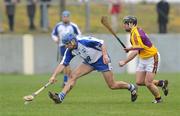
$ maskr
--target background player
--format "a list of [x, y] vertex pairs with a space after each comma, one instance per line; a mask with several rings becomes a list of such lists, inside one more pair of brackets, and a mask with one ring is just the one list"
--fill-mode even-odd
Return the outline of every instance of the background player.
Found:
[[78, 78], [91, 72], [94, 70], [101, 72], [109, 88], [114, 89], [112, 90], [119, 89], [128, 89], [131, 93], [131, 101], [133, 102], [136, 100], [137, 96], [136, 89], [137, 89], [133, 84], [129, 84], [125, 82], [121, 81], [115, 81], [114, 78], [113, 74], [111, 70], [112, 69], [110, 59], [106, 50], [103, 40], [99, 40], [93, 37], [89, 36], [77, 36], [77, 37], [73, 34], [68, 33], [70, 34], [66, 34], [62, 41], [66, 46], [67, 48], [65, 52], [65, 54], [61, 62], [57, 67], [49, 80], [52, 83], [56, 82], [56, 78], [59, 72], [60, 73], [67, 65], [68, 67], [69, 63], [74, 56], [79, 55], [84, 61], [71, 73], [71, 77], [68, 81], [68, 82], [63, 89], [59, 94], [50, 92], [49, 93], [50, 98], [56, 103], [61, 103], [67, 94], [72, 88], [75, 84]]
[[133, 16], [125, 16], [123, 20], [123, 27], [125, 30], [126, 31], [130, 33], [130, 41], [133, 47], [127, 48], [124, 49], [128, 52], [131, 51], [128, 56], [127, 59], [123, 60], [122, 59], [119, 63], [120, 66], [124, 66], [126, 64], [138, 55], [138, 59], [139, 61], [137, 66], [136, 75], [136, 84], [140, 86], [144, 86], [145, 85], [150, 91], [154, 96], [155, 98], [156, 99], [152, 102], [155, 103], [160, 103], [162, 100], [160, 93], [157, 87], [158, 86], [162, 87], [162, 89], [165, 95], [167, 96], [168, 92], [168, 87], [167, 89], [168, 83], [168, 82], [166, 79], [165, 81], [161, 80], [154, 80], [155, 76], [160, 64], [160, 55], [158, 52], [157, 48], [152, 44], [147, 35], [141, 28], [137, 27], [137, 18]]
[[[73, 33], [77, 35], [80, 35], [81, 34], [80, 30], [76, 24], [70, 21], [70, 12], [68, 11], [63, 11], [62, 14], [62, 22], [57, 23], [53, 30], [51, 36], [52, 34], [52, 38], [58, 45], [58, 49], [59, 47], [58, 52], [59, 52], [57, 55], [57, 60], [59, 60], [59, 54], [60, 52], [61, 57], [61, 59], [64, 55], [65, 50], [65, 46], [62, 42], [62, 39], [65, 34], [69, 33]], [[63, 73], [64, 71], [64, 78], [63, 87], [67, 82], [68, 78], [71, 71], [70, 68], [70, 66], [66, 66], [68, 67], [65, 67]]]

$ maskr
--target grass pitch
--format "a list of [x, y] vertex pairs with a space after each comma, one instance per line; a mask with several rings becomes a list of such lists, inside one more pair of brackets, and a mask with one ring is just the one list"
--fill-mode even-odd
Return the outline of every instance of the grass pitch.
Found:
[[[130, 93], [126, 90], [113, 90], [108, 89], [106, 84], [100, 73], [94, 73], [83, 77], [79, 79], [76, 85], [70, 93], [66, 97], [62, 104], [55, 104], [49, 99], [47, 95], [48, 91], [52, 91], [59, 92], [61, 88], [62, 79], [62, 75], [58, 77], [59, 81], [55, 84], [50, 86], [36, 97], [30, 104], [24, 105], [23, 96], [30, 94], [38, 89], [46, 83], [50, 75], [35, 75], [29, 76], [9, 74], [0, 74], [0, 116], [179, 116], [180, 112], [180, 102], [179, 98], [180, 93], [179, 84], [180, 80], [179, 76], [180, 74], [158, 74], [156, 78], [159, 79], [168, 79], [170, 84], [169, 85], [170, 91], [168, 96], [166, 97], [162, 95], [164, 102], [160, 104], [152, 104], [151, 101], [153, 98], [149, 91], [144, 87], [139, 87], [138, 95], [139, 94], [137, 101], [134, 103], [130, 103]], [[122, 74], [116, 74], [116, 80], [121, 80], [130, 82], [134, 82], [134, 75]]]

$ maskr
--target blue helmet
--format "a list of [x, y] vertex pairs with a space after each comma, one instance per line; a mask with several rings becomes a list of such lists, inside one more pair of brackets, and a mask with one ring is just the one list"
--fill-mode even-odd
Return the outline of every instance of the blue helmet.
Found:
[[62, 43], [64, 44], [68, 44], [69, 43], [73, 40], [78, 41], [76, 39], [76, 35], [71, 33], [67, 33], [62, 39]]

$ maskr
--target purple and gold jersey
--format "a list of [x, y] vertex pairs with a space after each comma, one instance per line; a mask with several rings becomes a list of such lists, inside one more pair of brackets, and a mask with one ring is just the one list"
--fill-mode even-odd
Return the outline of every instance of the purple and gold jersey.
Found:
[[140, 28], [139, 29], [136, 25], [136, 27], [134, 27], [131, 31], [130, 41], [132, 45], [133, 48], [138, 48], [139, 50], [139, 54], [140, 58], [144, 59], [154, 56], [158, 51], [156, 47], [155, 49], [155, 47], [151, 42], [149, 38], [145, 32]]

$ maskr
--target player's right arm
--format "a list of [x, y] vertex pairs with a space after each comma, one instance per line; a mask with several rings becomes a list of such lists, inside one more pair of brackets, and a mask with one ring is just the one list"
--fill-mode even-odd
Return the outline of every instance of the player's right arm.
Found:
[[59, 24], [57, 24], [52, 31], [51, 36], [52, 40], [56, 43], [58, 44], [59, 42], [58, 30]]
[[52, 36], [53, 41], [58, 44], [59, 42], [59, 40], [57, 36]]
[[49, 80], [49, 82], [54, 83], [57, 81], [56, 78], [58, 74], [62, 72], [65, 67], [68, 66], [72, 58], [74, 57], [69, 49], [66, 49], [65, 53], [64, 54], [63, 58], [58, 66], [57, 66]]
[[119, 66], [122, 67], [128, 63], [129, 62], [136, 57], [139, 51], [138, 50], [135, 50], [131, 51], [126, 59], [124, 60], [119, 61]]
[[54, 83], [57, 81], [56, 78], [59, 73], [62, 72], [65, 67], [63, 64], [59, 64], [56, 68], [49, 80], [49, 82], [53, 84]]

